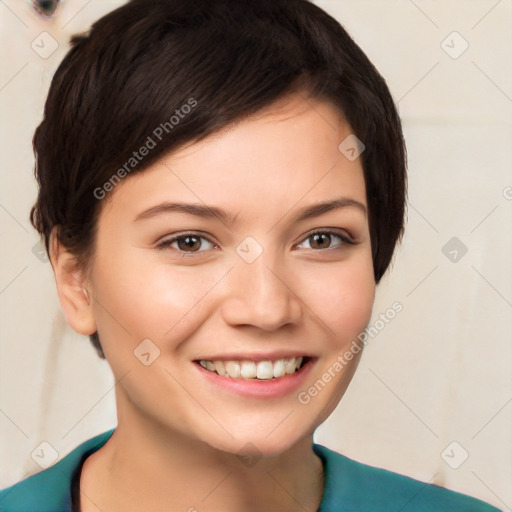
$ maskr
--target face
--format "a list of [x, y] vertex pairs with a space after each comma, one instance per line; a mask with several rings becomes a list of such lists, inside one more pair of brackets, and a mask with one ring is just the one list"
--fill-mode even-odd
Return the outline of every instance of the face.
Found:
[[[118, 407], [126, 413], [215, 448], [234, 453], [250, 442], [263, 454], [279, 454], [307, 436], [332, 412], [350, 382], [361, 353], [339, 360], [369, 322], [375, 293], [364, 178], [360, 158], [350, 162], [337, 148], [352, 131], [332, 105], [294, 95], [275, 105], [273, 109], [166, 157], [147, 170], [122, 180], [102, 209], [98, 223], [97, 242], [87, 287], [92, 297], [91, 314], [116, 380]], [[337, 207], [307, 212], [316, 205], [339, 200]], [[179, 208], [172, 203], [192, 204], [200, 208]]]

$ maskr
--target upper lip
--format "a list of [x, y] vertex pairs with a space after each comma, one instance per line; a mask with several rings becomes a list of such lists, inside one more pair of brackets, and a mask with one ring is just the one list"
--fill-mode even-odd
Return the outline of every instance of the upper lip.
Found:
[[256, 353], [238, 353], [211, 355], [202, 356], [195, 359], [197, 361], [203, 360], [216, 361], [242, 361], [246, 360], [251, 361], [273, 361], [281, 359], [288, 359], [301, 357], [306, 358], [312, 358], [316, 357], [308, 353], [297, 351], [274, 351], [276, 352]]

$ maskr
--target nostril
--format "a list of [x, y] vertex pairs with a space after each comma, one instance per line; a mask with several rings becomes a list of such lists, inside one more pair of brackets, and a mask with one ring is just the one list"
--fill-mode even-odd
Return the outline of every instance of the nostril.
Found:
[[58, 8], [60, 4], [60, 0], [32, 0], [32, 6], [36, 12], [45, 18], [51, 18], [55, 16]]

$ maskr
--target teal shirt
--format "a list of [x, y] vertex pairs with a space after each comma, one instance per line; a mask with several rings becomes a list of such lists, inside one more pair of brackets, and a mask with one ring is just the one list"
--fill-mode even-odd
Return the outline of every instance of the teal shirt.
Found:
[[[480, 500], [437, 486], [425, 483], [382, 469], [372, 467], [352, 460], [318, 444], [313, 444], [314, 452], [322, 459], [325, 475], [325, 488], [321, 504], [318, 512], [498, 512], [498, 509]], [[0, 491], [0, 512], [72, 512], [71, 501], [71, 484], [73, 475], [80, 467], [83, 458], [93, 453], [103, 446], [116, 429], [112, 429], [83, 443], [54, 465], [11, 486]]]

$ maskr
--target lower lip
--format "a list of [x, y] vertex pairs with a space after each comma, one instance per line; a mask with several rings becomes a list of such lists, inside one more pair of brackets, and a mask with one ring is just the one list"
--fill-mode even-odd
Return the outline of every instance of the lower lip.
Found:
[[210, 383], [240, 395], [246, 396], [268, 398], [276, 398], [283, 397], [291, 393], [301, 386], [314, 365], [315, 359], [309, 359], [300, 369], [293, 374], [288, 374], [283, 377], [265, 380], [255, 380], [238, 379], [220, 376], [216, 373], [204, 368], [198, 363], [194, 362], [194, 366], [197, 368], [199, 373]]

